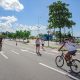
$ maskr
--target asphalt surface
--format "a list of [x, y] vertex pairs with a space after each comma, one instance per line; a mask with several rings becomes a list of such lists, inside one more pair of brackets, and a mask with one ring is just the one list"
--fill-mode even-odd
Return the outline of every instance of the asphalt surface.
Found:
[[[37, 54], [35, 52], [35, 46], [30, 44], [27, 44], [19, 43], [19, 41], [17, 47], [15, 41], [5, 40], [3, 42], [3, 48], [1, 52], [0, 53], [0, 80], [80, 80], [80, 74], [77, 74], [70, 72], [70, 68], [64, 64], [64, 65], [61, 69], [56, 66], [55, 61], [55, 57], [58, 55], [60, 55], [60, 53], [53, 49], [47, 48], [46, 47], [44, 52], [42, 49], [40, 51], [42, 55], [43, 56], [37, 56]], [[75, 58], [80, 59], [80, 55], [79, 52]]]

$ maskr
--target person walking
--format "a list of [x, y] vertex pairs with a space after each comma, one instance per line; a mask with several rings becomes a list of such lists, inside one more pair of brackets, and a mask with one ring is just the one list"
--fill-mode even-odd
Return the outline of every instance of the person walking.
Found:
[[17, 40], [16, 42], [16, 47], [17, 45]]
[[40, 50], [40, 39], [38, 37], [35, 42], [36, 46], [36, 51], [37, 55], [40, 55], [41, 57]]
[[44, 43], [45, 43], [44, 39], [41, 39], [42, 50], [45, 51], [44, 47]]
[[0, 38], [0, 51], [2, 51], [2, 38]]

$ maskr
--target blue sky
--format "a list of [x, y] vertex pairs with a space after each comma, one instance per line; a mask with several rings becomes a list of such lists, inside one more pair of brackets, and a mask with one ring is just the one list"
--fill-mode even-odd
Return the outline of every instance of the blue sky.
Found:
[[[40, 33], [45, 32], [46, 32], [45, 29], [48, 24], [48, 15], [49, 11], [48, 10], [48, 6], [53, 2], [58, 1], [56, 0], [1, 0], [0, 3], [0, 26], [3, 30], [2, 31], [6, 30], [4, 29], [7, 28], [9, 29], [5, 29], [8, 30], [10, 30], [15, 29], [13, 30], [20, 29], [24, 29], [31, 28], [29, 29], [33, 30], [33, 34], [32, 32], [33, 35], [35, 31], [35, 35], [37, 32], [37, 28], [38, 24], [40, 27], [40, 31], [43, 31]], [[68, 4], [70, 4], [68, 8], [69, 8], [69, 9], [72, 14], [72, 19], [75, 23], [76, 21], [76, 25], [74, 26], [73, 27], [74, 35], [79, 36], [80, 36], [80, 13], [79, 6], [80, 0], [60, 0]], [[6, 28], [6, 26], [3, 28], [2, 26], [4, 25], [4, 24], [8, 26]], [[44, 28], [44, 32], [43, 30]]]

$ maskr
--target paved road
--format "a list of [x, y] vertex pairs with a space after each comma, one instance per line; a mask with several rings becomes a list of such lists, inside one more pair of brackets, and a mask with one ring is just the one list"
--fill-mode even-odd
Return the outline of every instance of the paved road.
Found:
[[[35, 50], [35, 46], [33, 45], [27, 44], [27, 45], [20, 43], [18, 43], [17, 47], [16, 44], [14, 41], [5, 40], [3, 43], [3, 50], [4, 51], [0, 52], [0, 80], [80, 80], [80, 75], [78, 75], [71, 73], [70, 73], [69, 69], [70, 71], [69, 66], [68, 68], [65, 64], [64, 67], [61, 69], [57, 67], [56, 68], [55, 61], [55, 57], [60, 54], [55, 50], [49, 49], [51, 48], [46, 48], [46, 51], [42, 51], [41, 49], [42, 57], [36, 55]], [[80, 54], [78, 54], [77, 58], [80, 58]]]

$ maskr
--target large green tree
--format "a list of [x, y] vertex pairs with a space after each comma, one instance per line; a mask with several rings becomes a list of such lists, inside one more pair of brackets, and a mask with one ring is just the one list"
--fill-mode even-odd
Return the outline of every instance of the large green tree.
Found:
[[56, 1], [58, 2], [54, 2], [50, 5], [49, 6], [49, 18], [48, 22], [49, 24], [48, 28], [50, 29], [55, 28], [53, 29], [58, 28], [59, 28], [60, 36], [59, 35], [60, 39], [60, 43], [61, 41], [61, 28], [67, 27], [68, 28], [72, 28], [72, 25], [76, 25], [74, 24], [76, 23], [71, 20], [72, 16], [72, 14], [69, 10], [68, 8], [69, 4], [64, 3], [61, 1]]

